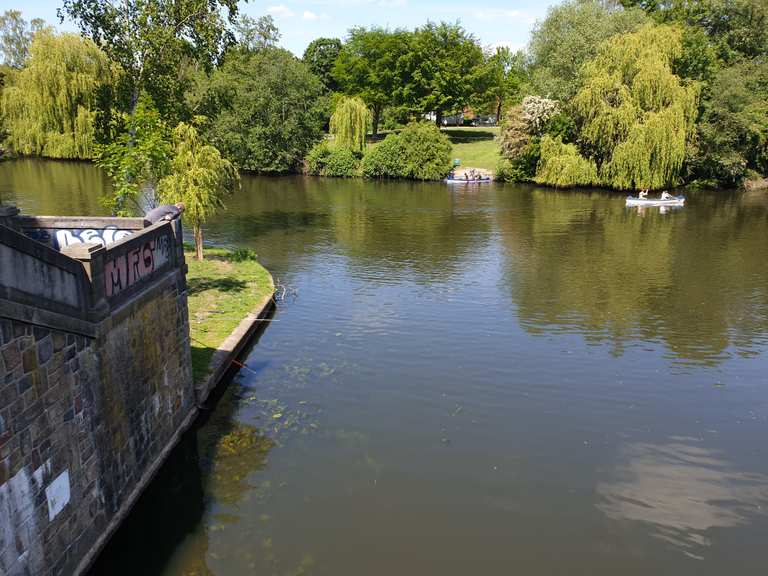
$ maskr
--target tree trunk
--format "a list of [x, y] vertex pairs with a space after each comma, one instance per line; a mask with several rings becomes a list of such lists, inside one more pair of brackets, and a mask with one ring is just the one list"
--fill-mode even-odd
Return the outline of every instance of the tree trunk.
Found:
[[204, 258], [203, 251], [203, 235], [202, 230], [200, 225], [193, 225], [196, 259], [201, 262]]
[[372, 110], [372, 135], [377, 137], [378, 132], [378, 128], [380, 121], [381, 115], [384, 107], [378, 106], [374, 106]]
[[435, 121], [438, 128], [442, 128], [443, 116], [443, 111], [439, 110], [435, 112], [436, 121], [435, 119]]
[[496, 123], [498, 126], [501, 122], [501, 121], [503, 102], [501, 98], [497, 99], [496, 119]]

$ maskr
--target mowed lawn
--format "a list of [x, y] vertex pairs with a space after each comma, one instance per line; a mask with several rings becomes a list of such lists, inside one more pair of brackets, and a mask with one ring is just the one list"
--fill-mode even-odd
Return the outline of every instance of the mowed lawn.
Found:
[[499, 157], [499, 149], [497, 139], [500, 131], [499, 127], [452, 127], [441, 129], [450, 139], [453, 146], [453, 158], [461, 160], [461, 167], [481, 168], [493, 171], [497, 168]]
[[245, 250], [232, 251], [224, 249], [206, 248], [204, 262], [195, 260], [193, 251], [185, 251], [185, 257], [188, 267], [187, 275], [189, 318], [193, 375], [196, 383], [201, 381], [209, 372], [208, 367], [214, 352], [247, 315], [268, 295], [274, 291], [272, 278], [268, 271], [260, 265], [253, 253]]

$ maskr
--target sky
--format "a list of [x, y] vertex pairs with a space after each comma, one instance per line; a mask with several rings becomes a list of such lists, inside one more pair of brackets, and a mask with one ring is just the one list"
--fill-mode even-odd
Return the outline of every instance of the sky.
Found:
[[[493, 47], [503, 45], [515, 49], [525, 48], [533, 24], [544, 17], [549, 6], [559, 3], [554, 0], [462, 0], [423, 1], [409, 0], [279, 0], [265, 1], [252, 0], [240, 3], [240, 11], [253, 17], [269, 13], [275, 19], [282, 36], [280, 44], [300, 57], [311, 40], [320, 37], [333, 37], [344, 38], [350, 27], [357, 26], [377, 26], [412, 29], [429, 21], [460, 22], [467, 30], [478, 38], [483, 46]], [[62, 0], [0, 0], [0, 12], [10, 9], [21, 10], [25, 19], [40, 18], [62, 30], [75, 30], [71, 22], [59, 23], [56, 12]]]

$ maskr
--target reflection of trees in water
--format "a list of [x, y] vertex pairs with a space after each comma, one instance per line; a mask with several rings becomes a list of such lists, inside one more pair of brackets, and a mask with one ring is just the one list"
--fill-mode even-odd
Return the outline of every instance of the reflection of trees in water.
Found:
[[412, 272], [418, 281], [443, 280], [466, 269], [461, 260], [487, 238], [491, 223], [486, 213], [476, 208], [477, 195], [457, 194], [435, 183], [396, 182], [374, 182], [357, 179], [329, 179], [290, 177], [278, 178], [244, 177], [242, 191], [229, 202], [227, 211], [211, 223], [211, 239], [248, 246], [263, 255], [270, 268], [281, 274], [304, 270], [309, 258], [321, 254], [330, 255], [337, 250], [345, 256], [352, 275], [369, 277], [403, 276], [403, 272]]
[[100, 215], [108, 213], [100, 203], [100, 196], [111, 187], [105, 172], [86, 162], [42, 160], [30, 158], [25, 158], [0, 163], [0, 195], [5, 201], [19, 205], [25, 213], [39, 215]]
[[756, 514], [764, 514], [763, 507], [768, 504], [768, 476], [737, 471], [717, 453], [695, 444], [696, 440], [688, 438], [674, 438], [667, 444], [631, 444], [624, 449], [624, 463], [614, 470], [615, 480], [598, 483], [596, 490], [600, 500], [598, 508], [612, 519], [640, 521], [650, 525], [653, 535], [666, 541], [693, 557], [700, 558], [704, 549], [711, 544], [708, 533], [711, 529], [736, 527], [748, 524]]
[[533, 190], [529, 193], [500, 197], [501, 209], [497, 214], [507, 252], [507, 277], [522, 325], [531, 332], [574, 331], [594, 341], [611, 340], [619, 354], [626, 342], [638, 339], [663, 339], [677, 357], [698, 362], [717, 362], [726, 357], [726, 348], [734, 345], [740, 353], [748, 353], [765, 340], [768, 324], [768, 260], [763, 255], [768, 242], [768, 213], [763, 206], [743, 206], [737, 196], [712, 194], [695, 197], [685, 209], [665, 214], [648, 210], [642, 214], [625, 208], [621, 197], [598, 193]]

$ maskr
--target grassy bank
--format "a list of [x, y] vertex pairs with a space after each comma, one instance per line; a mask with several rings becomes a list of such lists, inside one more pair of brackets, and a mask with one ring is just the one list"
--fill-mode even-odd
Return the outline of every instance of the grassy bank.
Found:
[[453, 147], [453, 158], [459, 158], [463, 167], [479, 168], [494, 171], [499, 159], [499, 151], [496, 139], [499, 133], [499, 127], [462, 127], [460, 128], [446, 128], [441, 131], [449, 137]]
[[187, 251], [185, 255], [189, 270], [187, 276], [189, 300], [189, 318], [193, 374], [196, 383], [207, 375], [210, 361], [215, 350], [264, 297], [273, 291], [272, 278], [268, 271], [259, 264], [253, 252], [240, 250], [206, 249], [204, 262], [195, 261], [193, 251]]

